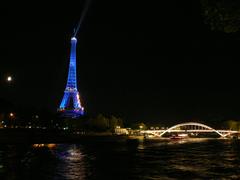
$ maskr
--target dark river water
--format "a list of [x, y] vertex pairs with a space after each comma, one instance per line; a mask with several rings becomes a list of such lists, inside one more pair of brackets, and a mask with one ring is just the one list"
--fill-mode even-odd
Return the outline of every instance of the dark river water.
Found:
[[87, 142], [76, 144], [51, 144], [44, 147], [38, 147], [39, 145], [25, 145], [21, 144], [11, 145], [0, 144], [0, 180], [6, 179], [13, 180], [18, 179], [25, 180], [29, 179], [54, 180], [61, 180], [65, 179], [74, 180], [97, 179], [101, 180], [108, 179], [152, 179], [150, 180], [159, 179], [220, 179], [240, 179], [240, 141], [234, 140], [222, 140], [200, 139], [175, 141], [171, 140], [140, 141], [136, 140], [120, 141], [103, 140], [98, 141], [90, 140]]

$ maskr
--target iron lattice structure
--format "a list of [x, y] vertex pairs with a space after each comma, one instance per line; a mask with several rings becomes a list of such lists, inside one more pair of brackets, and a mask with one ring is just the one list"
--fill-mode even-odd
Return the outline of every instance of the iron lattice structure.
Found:
[[70, 61], [68, 75], [67, 83], [66, 88], [64, 92], [64, 95], [59, 108], [59, 110], [61, 113], [62, 111], [64, 116], [73, 117], [78, 117], [83, 115], [84, 113], [84, 109], [81, 104], [80, 99], [79, 93], [77, 87], [76, 65], [76, 51], [77, 41], [76, 37], [72, 37], [71, 40], [71, 48]]

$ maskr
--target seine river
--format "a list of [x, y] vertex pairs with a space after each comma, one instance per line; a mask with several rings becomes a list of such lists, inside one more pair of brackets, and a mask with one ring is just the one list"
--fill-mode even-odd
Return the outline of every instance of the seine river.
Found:
[[50, 144], [45, 147], [39, 147], [40, 145], [25, 145], [21, 144], [11, 145], [0, 145], [0, 179], [3, 180], [7, 179], [11, 180], [18, 179], [25, 180], [30, 179], [65, 180], [80, 180], [97, 179], [101, 180], [110, 179], [114, 180], [119, 179], [123, 180], [126, 179], [149, 179], [153, 180], [158, 179], [162, 180], [169, 179], [240, 179], [240, 141], [234, 140], [222, 140], [200, 139], [175, 141], [171, 140], [139, 141], [138, 140], [118, 141], [108, 140], [104, 139], [96, 141], [92, 139], [83, 143], [75, 144]]

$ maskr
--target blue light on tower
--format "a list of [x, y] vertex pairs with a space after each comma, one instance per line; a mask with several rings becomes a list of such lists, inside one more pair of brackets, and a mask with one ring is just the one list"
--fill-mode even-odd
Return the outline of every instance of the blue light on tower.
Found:
[[63, 114], [64, 116], [73, 117], [78, 117], [84, 115], [84, 109], [81, 105], [79, 93], [77, 87], [76, 65], [76, 49], [77, 41], [76, 37], [72, 37], [71, 40], [71, 48], [70, 61], [68, 75], [67, 84], [64, 93], [64, 95], [59, 108], [59, 111], [64, 113]]

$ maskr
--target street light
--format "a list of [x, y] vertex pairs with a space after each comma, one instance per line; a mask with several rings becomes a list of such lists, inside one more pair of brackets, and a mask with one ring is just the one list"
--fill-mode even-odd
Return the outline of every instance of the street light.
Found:
[[11, 112], [9, 115], [10, 120], [11, 122], [10, 123], [12, 124], [12, 128], [14, 128], [14, 123], [15, 125], [14, 119], [15, 121], [14, 117], [15, 119], [15, 114]]
[[13, 115], [15, 114], [11, 113], [9, 115], [11, 118], [15, 116]]
[[12, 82], [12, 76], [8, 76], [6, 80], [8, 81], [6, 82]]

